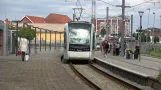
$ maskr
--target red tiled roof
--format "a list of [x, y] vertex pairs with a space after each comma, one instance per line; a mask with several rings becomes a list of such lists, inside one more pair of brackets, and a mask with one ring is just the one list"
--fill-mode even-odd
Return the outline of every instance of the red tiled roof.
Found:
[[55, 23], [64, 24], [68, 22], [73, 21], [66, 15], [65, 15], [50, 13], [52, 14], [50, 14], [45, 18], [45, 22], [48, 23]]
[[12, 22], [8, 20], [8, 19], [7, 17], [4, 21], [4, 23], [8, 23], [8, 24]]
[[44, 17], [31, 16], [27, 15], [26, 14], [26, 18], [27, 18], [33, 23], [45, 23], [44, 18]]

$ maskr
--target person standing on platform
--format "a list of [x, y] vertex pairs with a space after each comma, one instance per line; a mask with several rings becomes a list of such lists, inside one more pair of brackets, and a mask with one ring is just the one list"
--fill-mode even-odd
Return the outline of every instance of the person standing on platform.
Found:
[[138, 57], [140, 54], [140, 47], [138, 43], [137, 43], [135, 47], [134, 58], [134, 59], [138, 59]]
[[109, 49], [108, 40], [106, 38], [103, 43], [104, 52], [104, 56], [107, 57], [107, 54]]
[[125, 54], [127, 50], [127, 44], [128, 43], [124, 42], [124, 57], [125, 55]]
[[120, 45], [118, 41], [116, 44], [116, 56], [119, 56], [120, 49]]
[[113, 56], [116, 55], [116, 40], [114, 40], [113, 45]]

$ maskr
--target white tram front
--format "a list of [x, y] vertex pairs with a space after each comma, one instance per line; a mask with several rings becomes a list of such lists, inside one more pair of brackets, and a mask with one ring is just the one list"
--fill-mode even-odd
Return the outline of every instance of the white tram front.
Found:
[[64, 50], [63, 61], [64, 63], [69, 61], [70, 60], [93, 60], [94, 58], [95, 41], [95, 38], [94, 25], [87, 22], [78, 21], [74, 22], [66, 23], [64, 29]]

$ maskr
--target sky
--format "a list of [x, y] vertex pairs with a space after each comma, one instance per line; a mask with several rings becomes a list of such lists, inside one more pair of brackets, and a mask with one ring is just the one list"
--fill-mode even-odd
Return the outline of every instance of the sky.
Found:
[[[29, 15], [45, 17], [51, 13], [63, 14], [68, 16], [72, 19], [73, 12], [74, 12], [72, 8], [84, 8], [81, 17], [82, 15], [81, 20], [90, 20], [91, 16], [91, 12], [92, 2], [91, 0], [79, 0], [81, 2], [79, 3], [78, 4], [77, 0], [0, 0], [0, 20], [5, 20], [3, 19], [7, 18], [10, 20], [21, 20], [25, 15]], [[152, 27], [156, 27], [160, 28], [161, 26], [161, 17], [160, 19], [161, 11], [161, 5], [160, 0], [125, 0], [126, 4], [126, 6], [133, 6], [130, 8], [126, 8], [125, 11], [125, 15], [129, 15], [129, 17], [132, 13], [134, 16], [134, 27], [133, 25], [134, 32], [139, 26], [139, 16], [138, 11], [144, 11], [142, 22], [143, 22], [143, 28]], [[120, 5], [122, 4], [122, 0], [96, 0], [96, 18], [102, 18], [106, 17], [106, 7], [109, 7], [109, 16], [116, 16], [121, 15], [121, 7], [115, 7], [116, 5]], [[79, 14], [81, 12], [77, 10], [76, 12], [78, 16]], [[148, 22], [148, 14], [149, 16], [149, 25]], [[150, 13], [149, 11], [148, 8], [150, 8]], [[154, 11], [155, 13], [155, 15], [153, 13]], [[155, 17], [155, 19], [154, 20], [154, 15]]]

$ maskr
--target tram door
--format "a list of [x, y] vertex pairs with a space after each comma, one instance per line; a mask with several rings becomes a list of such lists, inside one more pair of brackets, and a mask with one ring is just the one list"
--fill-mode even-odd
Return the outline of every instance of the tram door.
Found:
[[0, 56], [4, 55], [3, 54], [3, 31], [4, 30], [0, 29]]

